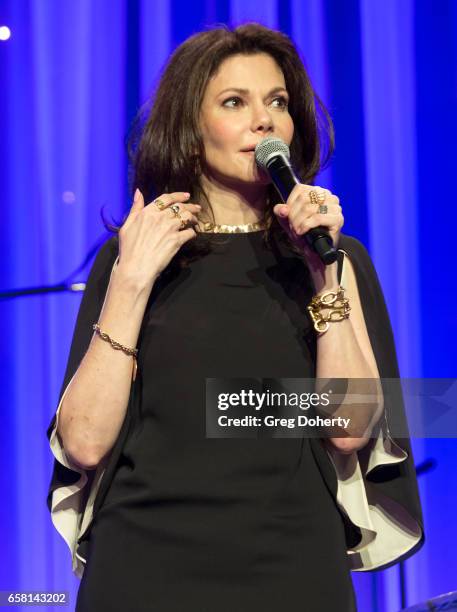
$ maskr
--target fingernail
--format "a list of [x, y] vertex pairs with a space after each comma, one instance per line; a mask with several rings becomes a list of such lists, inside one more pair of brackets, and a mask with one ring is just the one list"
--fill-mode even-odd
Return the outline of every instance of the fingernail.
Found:
[[140, 192], [138, 188], [137, 187], [134, 193], [134, 203], [138, 202], [138, 201], [140, 197]]

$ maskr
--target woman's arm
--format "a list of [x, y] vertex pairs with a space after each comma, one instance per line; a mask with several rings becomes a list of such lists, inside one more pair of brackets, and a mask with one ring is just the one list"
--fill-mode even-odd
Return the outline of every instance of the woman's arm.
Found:
[[[57, 431], [66, 452], [74, 463], [85, 469], [94, 469], [115, 443], [124, 420], [131, 387], [133, 358], [120, 350], [114, 350], [111, 345], [94, 333], [89, 346], [68, 388], [60, 410]], [[118, 265], [113, 271], [106, 295], [105, 303], [99, 318], [100, 329], [109, 334], [111, 338], [128, 347], [135, 347], [150, 291], [150, 288], [135, 285]]]
[[[113, 270], [98, 323], [102, 332], [107, 333], [114, 341], [131, 348], [135, 348], [148, 299], [157, 278], [166, 267], [182, 245], [197, 235], [191, 226], [183, 230], [182, 223], [196, 224], [197, 219], [195, 215], [201, 207], [187, 201], [191, 194], [180, 192], [160, 195], [162, 209], [155, 205], [146, 206], [141, 192], [137, 189], [129, 215], [119, 231], [119, 264]], [[71, 381], [60, 408], [57, 430], [65, 450], [74, 462], [85, 469], [95, 468], [116, 442], [124, 420], [129, 399], [132, 376], [133, 358], [120, 350], [116, 350], [98, 335], [94, 333], [88, 348]], [[166, 209], [173, 204], [178, 205], [181, 215], [172, 214]]]
[[[368, 379], [363, 382], [363, 394], [369, 394], [374, 398], [374, 402], [366, 405], [350, 406], [350, 400], [343, 401], [330, 416], [350, 418], [351, 422], [348, 430], [351, 437], [331, 437], [331, 429], [328, 430], [327, 442], [343, 453], [349, 453], [362, 448], [368, 443], [373, 428], [383, 414], [383, 395], [378, 370], [365, 323], [354, 269], [348, 257], [345, 257], [345, 295], [348, 299], [351, 310], [349, 318], [338, 322], [330, 323], [328, 331], [317, 337], [317, 352], [316, 379], [348, 378], [347, 396], [354, 392], [360, 392], [362, 383], [350, 379]], [[310, 270], [317, 293], [321, 294], [327, 291], [335, 291], [339, 286], [337, 275], [337, 262], [317, 271]]]

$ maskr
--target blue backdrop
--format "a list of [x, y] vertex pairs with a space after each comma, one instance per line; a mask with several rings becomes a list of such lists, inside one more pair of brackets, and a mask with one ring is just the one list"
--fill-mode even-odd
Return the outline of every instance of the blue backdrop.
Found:
[[[140, 104], [146, 100], [169, 53], [190, 34], [218, 22], [237, 24], [251, 19], [282, 30], [294, 38], [306, 62], [314, 84], [336, 122], [336, 151], [331, 165], [317, 181], [340, 196], [346, 221], [344, 231], [359, 238], [370, 250], [383, 285], [395, 333], [402, 377], [456, 377], [455, 355], [456, 337], [454, 251], [456, 222], [452, 178], [457, 126], [455, 115], [457, 99], [457, 3], [452, 0], [195, 0], [191, 3], [174, 0], [3, 0], [0, 5], [0, 24], [10, 27], [12, 37], [0, 43], [0, 197], [3, 217], [0, 247], [1, 289], [56, 283], [67, 277], [83, 261], [88, 251], [105, 235], [98, 212], [103, 205], [118, 219], [128, 204], [127, 163], [124, 142], [131, 121]], [[70, 591], [74, 603], [78, 581], [72, 576], [69, 550], [52, 526], [45, 501], [53, 459], [44, 433], [56, 407], [81, 294], [59, 294], [19, 298], [1, 302], [1, 375], [2, 393], [0, 454], [2, 503], [0, 509], [1, 549], [0, 590]], [[427, 540], [422, 550], [406, 563], [408, 604], [457, 588], [457, 529], [454, 510], [457, 506], [457, 457], [455, 440], [413, 440], [416, 464], [429, 457], [436, 458], [437, 468], [420, 478]], [[400, 609], [397, 567], [379, 573], [353, 574], [361, 611], [388, 612]], [[72, 278], [85, 281], [88, 267]]]

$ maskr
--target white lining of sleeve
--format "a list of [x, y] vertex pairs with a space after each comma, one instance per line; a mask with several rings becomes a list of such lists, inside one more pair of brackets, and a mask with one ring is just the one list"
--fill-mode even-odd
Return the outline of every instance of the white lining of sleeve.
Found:
[[[408, 458], [408, 454], [396, 444], [390, 435], [385, 411], [383, 422], [379, 427], [377, 438], [372, 438], [365, 447], [358, 452], [344, 454], [329, 446], [326, 450], [335, 469], [338, 483], [337, 494], [337, 503], [352, 523], [360, 529], [362, 537], [360, 542], [352, 549], [347, 550], [351, 571], [366, 571], [375, 569], [400, 559], [419, 542], [422, 536], [422, 529], [415, 519], [397, 502], [379, 493], [372, 484], [366, 480], [366, 476], [377, 466], [403, 462]], [[341, 281], [344, 287], [344, 257]], [[364, 467], [363, 471], [359, 457]]]
[[[419, 542], [422, 536], [421, 527], [400, 504], [378, 492], [365, 478], [376, 466], [403, 462], [409, 455], [401, 449], [380, 429], [377, 439], [371, 441], [361, 452], [369, 452], [368, 468], [363, 474], [357, 451], [347, 455], [339, 452], [335, 449], [327, 448], [327, 452], [335, 469], [338, 482], [337, 503], [352, 523], [360, 529], [362, 537], [358, 545], [348, 551], [350, 566], [352, 571], [366, 571], [375, 569], [400, 559]], [[401, 458], [390, 450], [394, 447], [405, 455]]]
[[[86, 530], [92, 521], [94, 501], [100, 485], [101, 480], [106, 468], [106, 462], [101, 463], [94, 471], [93, 478], [85, 507], [83, 509], [83, 490], [88, 481], [87, 472], [72, 462], [66, 454], [57, 432], [60, 410], [66, 394], [73, 380], [74, 375], [65, 389], [58, 406], [56, 413], [55, 424], [50, 436], [50, 448], [56, 460], [68, 469], [79, 474], [81, 478], [75, 483], [68, 486], [61, 486], [53, 491], [51, 501], [51, 518], [54, 526], [69, 547], [72, 557], [72, 571], [81, 580], [84, 570], [86, 560], [77, 553], [77, 540]], [[110, 278], [119, 261], [119, 255], [115, 261], [112, 268]], [[103, 305], [106, 300], [106, 296]]]

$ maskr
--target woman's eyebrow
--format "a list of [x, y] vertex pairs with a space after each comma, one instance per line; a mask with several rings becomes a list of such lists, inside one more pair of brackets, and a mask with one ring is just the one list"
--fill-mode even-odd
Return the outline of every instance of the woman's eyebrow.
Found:
[[[226, 92], [231, 91], [246, 95], [247, 95], [251, 92], [247, 89], [234, 87], [230, 87], [228, 88], [223, 89], [225, 90], [220, 91], [218, 95], [220, 95]], [[287, 92], [286, 88], [281, 86], [278, 86], [273, 88], [268, 92], [267, 96], [277, 92], [282, 91]]]

